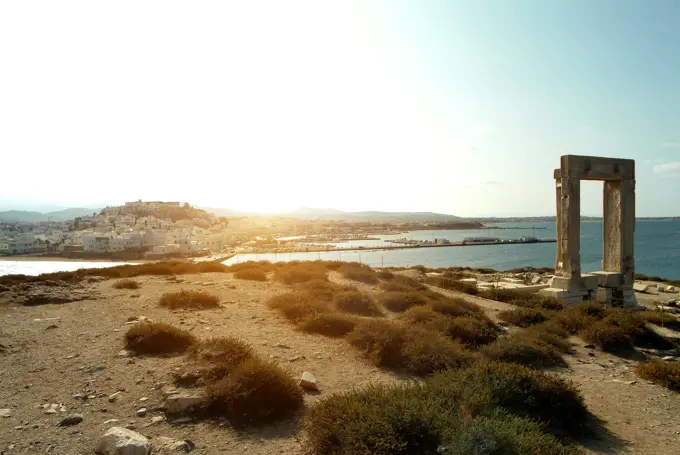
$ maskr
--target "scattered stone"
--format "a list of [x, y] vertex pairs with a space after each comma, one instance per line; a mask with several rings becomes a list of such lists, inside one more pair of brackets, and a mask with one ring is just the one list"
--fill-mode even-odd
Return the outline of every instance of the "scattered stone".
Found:
[[186, 423], [193, 421], [193, 418], [189, 416], [182, 416], [184, 417], [180, 417], [173, 420], [172, 421], [171, 423], [175, 424], [179, 424]]
[[57, 409], [59, 405], [55, 403], [51, 403], [53, 404], [45, 404], [42, 406], [45, 410], [45, 414], [57, 414]]
[[0, 417], [5, 418], [10, 417], [11, 415], [11, 409], [5, 408], [1, 409], [0, 410]]
[[89, 367], [84, 370], [85, 373], [90, 374], [97, 372], [102, 371], [106, 369], [106, 367], [102, 365], [96, 365], [98, 366], [93, 366]]
[[82, 422], [83, 418], [82, 414], [72, 414], [62, 419], [58, 424], [58, 426], [71, 426], [76, 425]]
[[119, 421], [118, 419], [110, 419], [105, 421], [104, 420], [103, 425], [108, 425], [112, 423], [115, 423]]
[[592, 357], [596, 356], [594, 355], [596, 354], [592, 352], [588, 352], [588, 355]]
[[662, 359], [662, 360], [667, 361], [675, 361], [675, 357], [673, 356], [664, 356]]
[[162, 391], [162, 395], [166, 398], [169, 396], [174, 395], [179, 393], [179, 390], [178, 390], [174, 388], [170, 387], [168, 388], [163, 388]]
[[278, 343], [273, 346], [276, 347], [286, 349], [290, 349], [290, 347], [286, 345], [281, 343]]
[[47, 326], [45, 330], [54, 329], [58, 328], [59, 327], [55, 324], [50, 324], [52, 325]]
[[136, 411], [136, 415], [139, 417], [145, 417], [147, 413], [147, 408], [140, 408], [140, 409]]
[[87, 398], [87, 396], [83, 394], [75, 394], [71, 397], [74, 399], [79, 400], [86, 400]]
[[301, 355], [297, 356], [296, 356], [289, 359], [289, 362], [295, 362], [299, 360], [305, 359], [305, 356]]
[[134, 356], [134, 352], [129, 350], [124, 350], [126, 349], [119, 351], [118, 356], [121, 357], [130, 357]]
[[142, 397], [138, 400], [141, 402], [145, 402], [148, 401], [148, 397]]
[[148, 439], [140, 434], [122, 427], [111, 427], [100, 439], [95, 448], [95, 453], [106, 455], [149, 455], [151, 446]]
[[631, 385], [636, 384], [637, 382], [637, 380], [629, 380], [631, 381], [627, 381], [626, 384]]
[[186, 412], [205, 403], [206, 397], [198, 395], [176, 394], [166, 398], [165, 407], [167, 413], [172, 414], [178, 414]]
[[119, 391], [112, 394], [108, 397], [108, 401], [110, 402], [114, 402], [118, 400], [118, 399], [121, 395], [121, 392]]
[[195, 447], [195, 445], [192, 441], [188, 440], [176, 440], [171, 438], [165, 437], [159, 437], [153, 440], [153, 452], [156, 453], [162, 454], [166, 453], [181, 452], [187, 453], [192, 451]]
[[304, 372], [301, 378], [299, 383], [300, 387], [306, 390], [314, 391], [318, 390], [318, 385], [317, 387], [316, 378], [312, 374], [308, 372]]
[[594, 349], [597, 347], [593, 344], [588, 344], [584, 346], [586, 349]]
[[650, 291], [651, 285], [637, 282], [633, 284], [633, 289], [637, 292], [646, 293]]
[[165, 421], [165, 417], [163, 416], [154, 416], [153, 418], [152, 416], [150, 423], [146, 424], [145, 427], [153, 426], [162, 422]]

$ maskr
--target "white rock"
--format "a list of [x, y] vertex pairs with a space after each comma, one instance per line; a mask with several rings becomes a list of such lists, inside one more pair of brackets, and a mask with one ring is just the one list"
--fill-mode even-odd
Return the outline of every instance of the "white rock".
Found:
[[306, 390], [318, 390], [318, 388], [316, 383], [316, 379], [312, 374], [308, 372], [304, 372], [301, 378], [299, 383], [300, 387]]
[[162, 422], [166, 419], [165, 418], [164, 416], [154, 416], [153, 418], [152, 416], [150, 423], [146, 424], [145, 427], [153, 426]]
[[189, 440], [176, 440], [171, 438], [165, 437], [158, 437], [153, 440], [153, 453], [163, 454], [167, 453], [180, 452], [187, 453], [193, 450], [196, 446]]
[[111, 427], [100, 439], [95, 448], [95, 453], [106, 455], [148, 455], [150, 452], [150, 444], [148, 439], [142, 435], [131, 430], [120, 427]]
[[195, 407], [202, 405], [206, 400], [205, 396], [180, 394], [175, 394], [166, 398], [165, 407], [167, 413], [173, 414], [186, 412]]
[[135, 412], [138, 417], [142, 417], [146, 416], [147, 412], [147, 408], [141, 408]]
[[0, 409], [0, 417], [7, 418], [5, 417], [10, 417], [11, 413], [11, 409], [6, 408], [4, 409]]
[[112, 423], [115, 423], [119, 421], [118, 419], [111, 419], [104, 421], [102, 425], [108, 425]]
[[112, 393], [108, 398], [109, 403], [110, 402], [114, 402], [117, 401], [121, 394], [120, 390], [119, 392]]
[[118, 356], [123, 357], [132, 357], [134, 354], [134, 352], [129, 350], [124, 350], [126, 349], [119, 351]]

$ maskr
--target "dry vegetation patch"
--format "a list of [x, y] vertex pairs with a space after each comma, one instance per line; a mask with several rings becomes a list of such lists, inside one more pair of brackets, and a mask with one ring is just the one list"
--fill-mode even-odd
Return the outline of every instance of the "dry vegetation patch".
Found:
[[186, 290], [182, 290], [179, 292], [167, 293], [162, 296], [159, 302], [160, 306], [174, 310], [178, 309], [197, 310], [209, 309], [219, 307], [219, 298], [216, 296], [202, 291]]
[[123, 279], [114, 283], [113, 286], [116, 289], [126, 289], [133, 290], [138, 289], [142, 286], [137, 281], [130, 279]]
[[248, 268], [234, 272], [234, 277], [242, 280], [259, 281], [263, 282], [267, 280], [267, 276], [265, 271], [259, 268]]
[[240, 363], [228, 376], [219, 381], [209, 385], [206, 390], [208, 398], [208, 412], [213, 415], [224, 416], [235, 426], [242, 426], [268, 424], [294, 415], [303, 405], [303, 394], [297, 383], [291, 375], [274, 362], [253, 358]]
[[359, 321], [357, 317], [336, 312], [328, 312], [326, 313], [318, 313], [301, 321], [299, 325], [300, 330], [309, 333], [319, 334], [331, 337], [343, 337], [354, 329]]
[[636, 368], [636, 373], [642, 378], [661, 385], [676, 392], [680, 392], [680, 363], [676, 362], [666, 362], [662, 360], [654, 360], [647, 362], [638, 364]]
[[556, 366], [563, 366], [567, 364], [562, 357], [562, 352], [554, 346], [545, 342], [539, 338], [534, 338], [522, 336], [513, 336], [501, 339], [494, 343], [483, 347], [481, 350], [482, 355], [491, 360], [527, 366], [534, 368], [540, 368]]
[[334, 296], [333, 303], [336, 309], [343, 312], [359, 315], [375, 317], [378, 316], [383, 316], [383, 314], [375, 300], [371, 295], [359, 292], [360, 291], [343, 291]]
[[125, 348], [137, 354], [148, 354], [153, 355], [182, 353], [186, 351], [196, 342], [196, 338], [189, 332], [170, 325], [162, 323], [144, 322], [135, 324], [129, 329], [125, 335]]
[[517, 326], [525, 328], [534, 325], [544, 322], [549, 319], [551, 315], [544, 310], [520, 307], [515, 309], [502, 311], [498, 313], [498, 318]]
[[428, 299], [418, 292], [396, 292], [384, 292], [378, 296], [378, 300], [387, 310], [394, 312], [403, 312], [413, 307], [426, 305], [428, 303]]
[[368, 284], [376, 284], [379, 280], [376, 272], [370, 267], [364, 264], [353, 262], [341, 265], [337, 270], [337, 271], [346, 278]]

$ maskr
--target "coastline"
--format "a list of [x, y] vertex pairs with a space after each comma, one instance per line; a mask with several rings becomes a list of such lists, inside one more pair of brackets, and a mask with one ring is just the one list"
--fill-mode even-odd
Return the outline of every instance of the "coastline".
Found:
[[34, 261], [47, 262], [109, 262], [137, 264], [147, 263], [156, 262], [154, 261], [138, 259], [140, 260], [125, 260], [109, 258], [71, 258], [51, 256], [14, 255], [12, 256], [0, 256], [0, 261], [5, 262], [30, 262]]

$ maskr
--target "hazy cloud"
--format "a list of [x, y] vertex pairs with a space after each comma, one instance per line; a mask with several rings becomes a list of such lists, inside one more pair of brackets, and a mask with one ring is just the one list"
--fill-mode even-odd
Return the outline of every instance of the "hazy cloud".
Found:
[[484, 136], [490, 133], [490, 128], [491, 130], [490, 125], [489, 125], [485, 123], [482, 123], [475, 125], [472, 130], [472, 135], [475, 136]]
[[680, 162], [669, 162], [671, 163], [666, 163], [654, 166], [654, 172], [659, 173], [680, 173]]
[[659, 145], [659, 147], [664, 148], [680, 148], [680, 142], [664, 142]]

